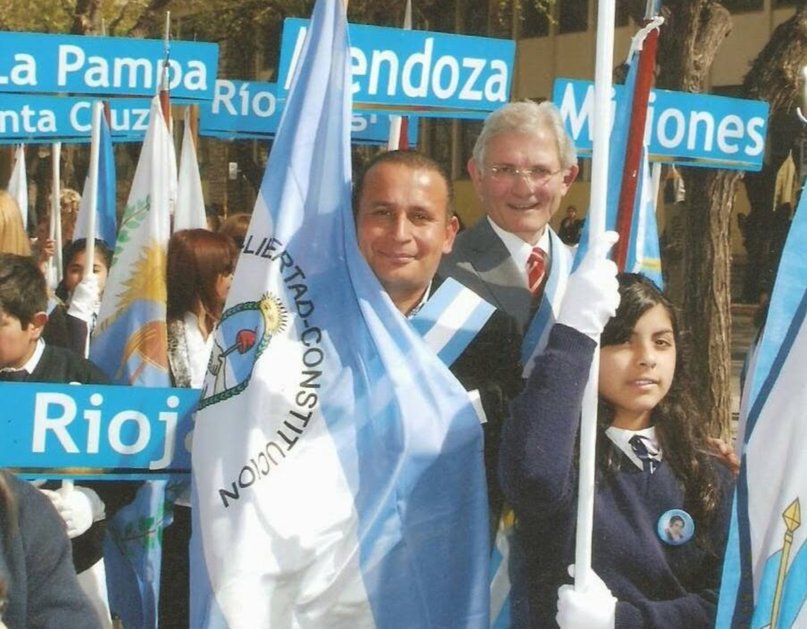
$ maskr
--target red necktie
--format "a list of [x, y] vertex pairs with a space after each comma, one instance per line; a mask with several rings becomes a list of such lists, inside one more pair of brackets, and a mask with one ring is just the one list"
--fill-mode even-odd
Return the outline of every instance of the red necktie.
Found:
[[537, 296], [540, 294], [546, 269], [546, 254], [541, 248], [536, 246], [532, 250], [527, 261], [527, 273], [528, 287], [533, 296]]

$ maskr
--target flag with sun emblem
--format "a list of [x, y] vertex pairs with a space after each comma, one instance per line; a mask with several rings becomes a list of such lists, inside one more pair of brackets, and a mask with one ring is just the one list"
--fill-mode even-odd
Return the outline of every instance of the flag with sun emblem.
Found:
[[191, 625], [194, 629], [435, 627], [488, 628], [488, 515], [482, 451], [482, 430], [468, 395], [410, 323], [399, 313], [359, 253], [351, 211], [350, 130], [350, 56], [345, 9], [341, 2], [319, 0], [313, 16], [215, 340], [193, 436], [193, 533], [191, 543]]
[[175, 169], [168, 167], [173, 155], [173, 144], [156, 97], [152, 102], [149, 125], [123, 217], [91, 347], [91, 359], [104, 370], [114, 383], [161, 387], [170, 386], [167, 359], [166, 294], [165, 274], [167, 245], [169, 237], [169, 191], [177, 186], [170, 181]]
[[[170, 190], [176, 190], [173, 142], [161, 111], [159, 98], [152, 99], [149, 124], [122, 221], [91, 347], [90, 357], [115, 383], [156, 387], [170, 387], [167, 354], [166, 300], [167, 296], [165, 274], [169, 230]], [[162, 530], [166, 523], [166, 480], [144, 482], [139, 489], [134, 502], [124, 507], [108, 520], [104, 554], [111, 609], [120, 615], [125, 626], [134, 629], [145, 629], [156, 626], [161, 557]]]

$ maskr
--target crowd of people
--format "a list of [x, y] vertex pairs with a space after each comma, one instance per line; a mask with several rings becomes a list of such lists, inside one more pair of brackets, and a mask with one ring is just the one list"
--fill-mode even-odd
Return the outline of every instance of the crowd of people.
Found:
[[[486, 216], [460, 232], [451, 180], [437, 162], [415, 151], [382, 151], [355, 178], [353, 212], [359, 250], [402, 317], [412, 319], [451, 278], [496, 308], [449, 368], [464, 388], [478, 395], [485, 449], [479, 455], [486, 469], [491, 545], [505, 515], [516, 518], [509, 535], [512, 627], [652, 628], [713, 626], [736, 462], [723, 444], [714, 445], [700, 420], [702, 410], [687, 383], [686, 349], [673, 305], [657, 287], [640, 275], [619, 273], [608, 255], [618, 236], [608, 232], [595, 241], [574, 273], [571, 268], [580, 221], [570, 211], [562, 239], [549, 225], [578, 174], [577, 154], [554, 104], [521, 102], [506, 105], [487, 117], [467, 168]], [[135, 482], [30, 485], [0, 474], [0, 577], [6, 582], [5, 620], [8, 626], [110, 627], [110, 607], [81, 593], [98, 593], [98, 575], [88, 576], [101, 557], [104, 519], [132, 498]], [[55, 291], [48, 290], [40, 259], [33, 256], [13, 198], [0, 191], [0, 380], [102, 383], [108, 378], [85, 358], [113, 255], [102, 241], [96, 241], [93, 269], [85, 263], [86, 240], [69, 241], [63, 251], [63, 280]], [[174, 232], [167, 249], [168, 362], [173, 386], [202, 389], [217, 323], [219, 322], [249, 219], [237, 214], [215, 231], [197, 229]], [[601, 344], [592, 575], [586, 588], [572, 588], [577, 507], [578, 435], [583, 393], [598, 340]], [[160, 627], [188, 627], [190, 484], [178, 488], [172, 523], [165, 531]]]

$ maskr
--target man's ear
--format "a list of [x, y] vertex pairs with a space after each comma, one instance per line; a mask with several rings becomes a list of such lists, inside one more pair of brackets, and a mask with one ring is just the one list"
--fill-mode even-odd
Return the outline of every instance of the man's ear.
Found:
[[449, 253], [452, 251], [454, 242], [459, 229], [459, 219], [455, 216], [451, 216], [448, 220], [446, 227], [446, 236], [443, 247], [442, 252], [444, 255]]
[[46, 324], [48, 320], [48, 316], [46, 312], [41, 311], [34, 314], [30, 323], [29, 326], [33, 334], [33, 339], [39, 339]]
[[481, 201], [482, 195], [482, 190], [481, 186], [482, 182], [482, 173], [481, 169], [474, 158], [470, 158], [467, 163], [467, 169], [476, 192]]

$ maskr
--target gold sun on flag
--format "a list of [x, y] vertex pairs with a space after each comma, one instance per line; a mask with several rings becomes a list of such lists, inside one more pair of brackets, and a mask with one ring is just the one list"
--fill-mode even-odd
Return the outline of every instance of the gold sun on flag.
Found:
[[284, 329], [286, 325], [288, 316], [288, 311], [279, 299], [275, 296], [267, 293], [261, 299], [259, 303], [259, 309], [263, 317], [266, 331], [269, 334], [273, 334]]
[[112, 315], [99, 322], [97, 332], [102, 332], [111, 325], [137, 301], [152, 301], [165, 304], [167, 297], [165, 280], [166, 264], [166, 255], [164, 249], [158, 242], [153, 241], [141, 250], [139, 257], [130, 270], [129, 277], [122, 282], [124, 288], [116, 297], [118, 302]]

